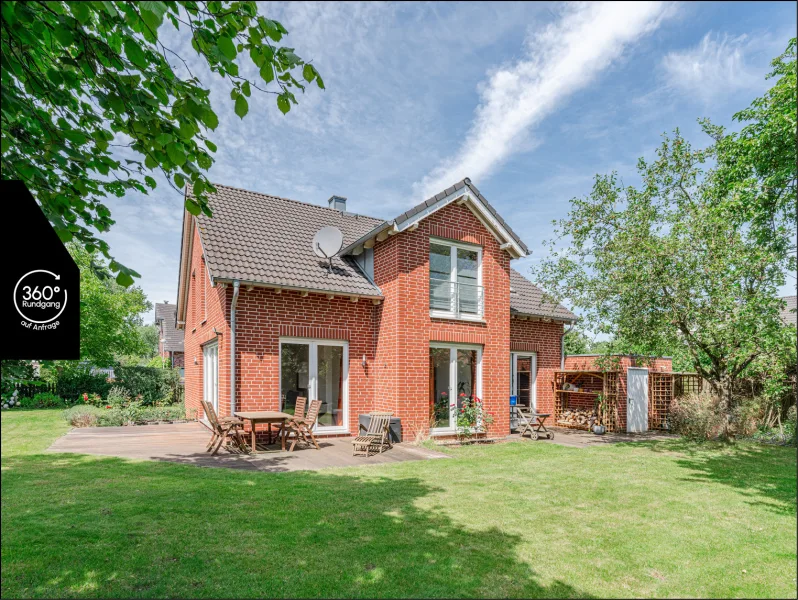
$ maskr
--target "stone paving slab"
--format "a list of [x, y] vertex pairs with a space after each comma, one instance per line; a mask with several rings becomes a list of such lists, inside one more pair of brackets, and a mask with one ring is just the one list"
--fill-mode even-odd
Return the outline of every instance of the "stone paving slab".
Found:
[[192, 423], [115, 427], [74, 428], [54, 442], [47, 451], [62, 453], [75, 453], [136, 459], [157, 460], [208, 467], [223, 467], [255, 471], [276, 472], [303, 470], [315, 470], [334, 467], [382, 464], [407, 461], [449, 458], [446, 454], [414, 446], [397, 444], [390, 450], [370, 457], [352, 456], [351, 438], [318, 438], [320, 450], [300, 446], [293, 452], [281, 452], [278, 445], [272, 446], [276, 451], [253, 455], [239, 455], [220, 450], [216, 456], [212, 456], [204, 450], [210, 438], [210, 430], [198, 423]]

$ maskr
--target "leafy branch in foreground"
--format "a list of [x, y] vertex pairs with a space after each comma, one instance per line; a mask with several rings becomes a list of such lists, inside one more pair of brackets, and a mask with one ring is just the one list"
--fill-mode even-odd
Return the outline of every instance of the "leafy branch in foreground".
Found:
[[[194, 194], [185, 203], [190, 213], [211, 215], [206, 196], [215, 189], [204, 174], [214, 162], [211, 154], [218, 148], [208, 136], [220, 122], [209, 101], [210, 92], [192, 72], [185, 58], [162, 42], [162, 28], [169, 26], [190, 36], [191, 46], [213, 72], [229, 84], [235, 112], [242, 119], [248, 112], [253, 91], [273, 95], [278, 109], [285, 115], [297, 101], [294, 92], [313, 82], [323, 90], [324, 83], [315, 66], [296, 55], [293, 48], [277, 45], [288, 32], [281, 23], [258, 14], [256, 2], [121, 2], [88, 2], [10, 1], [2, 3], [1, 39], [2, 43], [2, 178], [24, 180], [62, 240], [80, 242], [90, 254], [96, 249], [110, 259], [110, 246], [96, 235], [107, 231], [114, 222], [104, 197], [123, 196], [132, 189], [145, 194], [157, 186], [152, 172], [161, 172], [172, 187], [179, 189], [190, 183]], [[110, 266], [120, 284], [131, 285], [136, 272], [112, 260]], [[240, 75], [243, 62], [252, 62], [259, 72], [258, 81]]]

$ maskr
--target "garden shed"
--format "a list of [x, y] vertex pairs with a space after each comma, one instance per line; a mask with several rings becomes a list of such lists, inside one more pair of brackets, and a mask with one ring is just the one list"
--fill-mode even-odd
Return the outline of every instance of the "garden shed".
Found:
[[668, 416], [671, 400], [689, 392], [701, 390], [702, 380], [696, 373], [672, 372], [672, 360], [667, 357], [641, 357], [630, 355], [615, 355], [609, 358], [602, 355], [573, 355], [565, 357], [565, 369], [555, 372], [554, 389], [555, 403], [554, 425], [564, 427], [588, 430], [595, 424], [604, 425], [609, 431], [637, 433], [652, 430], [669, 430]]

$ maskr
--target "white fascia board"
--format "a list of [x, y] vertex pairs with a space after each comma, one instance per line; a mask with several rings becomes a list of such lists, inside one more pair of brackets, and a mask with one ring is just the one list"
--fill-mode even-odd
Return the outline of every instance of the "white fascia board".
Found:
[[520, 258], [528, 255], [512, 236], [495, 218], [479, 199], [474, 196], [468, 189], [462, 188], [420, 211], [399, 225], [395, 225], [399, 232], [404, 231], [437, 211], [458, 200], [463, 200], [486, 227], [507, 250], [515, 258]]

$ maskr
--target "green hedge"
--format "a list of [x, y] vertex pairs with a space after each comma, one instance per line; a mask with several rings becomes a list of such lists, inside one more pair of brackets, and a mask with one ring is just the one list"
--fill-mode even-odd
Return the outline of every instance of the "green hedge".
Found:
[[55, 393], [59, 396], [70, 401], [74, 401], [82, 397], [84, 393], [91, 395], [96, 394], [105, 399], [112, 385], [108, 380], [106, 374], [92, 374], [89, 370], [79, 369], [69, 369], [60, 373], [56, 382], [56, 386]]
[[169, 404], [177, 400], [177, 390], [180, 384], [178, 369], [163, 369], [148, 367], [116, 367], [115, 372], [115, 380], [114, 384], [125, 388], [134, 400], [138, 400], [145, 405], [151, 405], [157, 403]]

